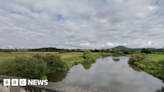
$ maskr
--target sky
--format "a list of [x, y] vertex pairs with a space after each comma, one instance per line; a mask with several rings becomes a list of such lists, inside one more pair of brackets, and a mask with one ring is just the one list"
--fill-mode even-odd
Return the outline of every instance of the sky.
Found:
[[131, 48], [142, 48], [147, 47], [162, 48], [164, 45], [163, 40], [164, 42], [164, 0], [0, 0], [0, 48], [12, 48], [10, 49], [19, 48], [33, 48], [52, 47], [70, 49], [94, 49], [111, 48], [116, 46], [121, 45]]

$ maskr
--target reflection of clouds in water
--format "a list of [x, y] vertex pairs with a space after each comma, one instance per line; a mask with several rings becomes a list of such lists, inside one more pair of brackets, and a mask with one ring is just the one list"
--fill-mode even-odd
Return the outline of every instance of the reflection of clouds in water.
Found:
[[164, 85], [161, 80], [158, 79], [144, 72], [138, 72], [133, 70], [127, 63], [127, 58], [125, 57], [120, 57], [120, 61], [116, 63], [116, 62], [113, 61], [111, 57], [106, 57], [108, 58], [101, 59], [101, 58], [97, 60], [96, 64], [93, 64], [91, 68], [88, 70], [87, 70], [80, 64], [75, 66], [70, 69], [70, 73], [68, 73], [66, 79], [62, 81], [63, 84], [67, 84], [72, 85], [86, 87], [94, 88], [106, 90], [109, 90], [113, 92], [153, 92], [159, 88]]

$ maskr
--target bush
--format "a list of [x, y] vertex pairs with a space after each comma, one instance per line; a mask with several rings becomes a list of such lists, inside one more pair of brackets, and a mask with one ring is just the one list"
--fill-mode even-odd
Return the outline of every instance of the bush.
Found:
[[91, 56], [91, 51], [89, 50], [85, 50], [83, 54], [90, 54]]
[[111, 53], [105, 54], [104, 53], [100, 55], [103, 57], [109, 56], [113, 56], [112, 55]]
[[137, 66], [139, 63], [138, 62], [135, 62], [133, 63]]
[[146, 68], [146, 65], [142, 64], [138, 64], [137, 66], [142, 69]]
[[126, 55], [122, 52], [118, 52], [120, 53], [116, 53], [119, 54], [120, 56], [124, 56]]
[[33, 78], [42, 78], [40, 77], [44, 76], [44, 74], [46, 67], [46, 63], [42, 60], [44, 59], [40, 59], [33, 57], [26, 57], [28, 58], [22, 57], [16, 57], [15, 59], [11, 60], [7, 59], [9, 60], [4, 60], [0, 65], [0, 74], [5, 75], [20, 77], [28, 78], [32, 79]]
[[146, 58], [144, 58], [144, 61], [147, 62], [155, 62], [157, 61], [152, 59]]
[[41, 59], [43, 59], [47, 64], [46, 74], [51, 72], [54, 71], [55, 72], [57, 70], [67, 70], [68, 68], [67, 64], [66, 63], [62, 61], [61, 56], [58, 55], [48, 54], [46, 56], [42, 56], [42, 55], [37, 54], [32, 57], [35, 57]]
[[116, 56], [121, 56], [118, 54], [114, 53], [111, 55]]
[[164, 60], [160, 60], [155, 63], [160, 64], [164, 65]]
[[89, 61], [95, 61], [96, 60], [96, 56], [92, 55], [90, 51], [91, 50], [85, 50], [83, 54], [84, 59], [87, 59]]
[[129, 61], [127, 62], [134, 64], [134, 62], [138, 62], [146, 57], [144, 56], [146, 55], [138, 54], [132, 54], [132, 55]]
[[84, 54], [83, 56], [85, 60], [86, 58], [88, 61], [92, 61], [96, 60], [96, 57], [92, 55], [88, 54]]
[[[121, 49], [115, 48], [112, 50], [112, 53], [116, 53], [114, 55], [118, 56], [118, 55], [120, 56], [124, 56], [126, 55], [122, 52], [124, 51], [119, 50]], [[116, 54], [117, 54], [117, 55], [116, 55]]]

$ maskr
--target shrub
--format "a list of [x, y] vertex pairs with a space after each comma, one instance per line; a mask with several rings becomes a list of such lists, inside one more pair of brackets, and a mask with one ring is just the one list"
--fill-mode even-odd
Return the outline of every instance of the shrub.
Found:
[[122, 52], [118, 52], [120, 53], [116, 53], [119, 54], [120, 56], [124, 56], [126, 55]]
[[42, 60], [44, 59], [38, 59], [34, 57], [26, 57], [28, 58], [20, 57], [16, 57], [16, 58], [12, 60], [8, 59], [9, 60], [4, 60], [0, 65], [0, 74], [6, 75], [19, 77], [30, 78], [30, 79], [35, 78], [42, 78], [40, 77], [44, 76], [44, 74], [46, 67], [46, 63]]
[[119, 56], [119, 54], [114, 53], [111, 55], [115, 56]]
[[146, 68], [146, 65], [142, 64], [138, 64], [137, 66], [142, 69]]
[[[115, 48], [112, 50], [112, 53], [117, 53], [114, 55], [118, 56], [119, 55], [120, 56], [124, 56], [126, 55], [122, 52], [124, 51], [119, 50], [121, 49]], [[117, 55], [116, 55], [116, 54], [117, 54]]]
[[160, 60], [155, 63], [160, 64], [164, 65], [164, 60]]
[[128, 62], [134, 64], [134, 62], [138, 62], [146, 57], [144, 56], [146, 55], [138, 54], [132, 54], [132, 55]]
[[91, 56], [91, 51], [89, 50], [85, 50], [83, 54], [90, 54]]
[[111, 53], [105, 54], [104, 53], [100, 55], [102, 55], [102, 57], [111, 56], [113, 55]]
[[47, 64], [46, 74], [51, 72], [54, 71], [55, 72], [57, 70], [64, 70], [68, 69], [68, 67], [66, 63], [62, 61], [64, 60], [61, 59], [61, 56], [58, 55], [48, 54], [46, 56], [42, 56], [42, 55], [37, 54], [32, 57], [35, 57], [41, 59], [43, 59]]
[[133, 63], [137, 66], [139, 63], [138, 62], [135, 62]]
[[157, 61], [152, 59], [146, 58], [144, 58], [144, 61], [147, 62], [155, 62]]
[[93, 55], [88, 54], [84, 54], [83, 56], [85, 60], [86, 58], [88, 61], [92, 61], [96, 60], [96, 57]]
[[92, 55], [90, 51], [91, 50], [85, 50], [83, 54], [84, 59], [87, 59], [89, 61], [95, 61], [96, 60], [96, 56]]

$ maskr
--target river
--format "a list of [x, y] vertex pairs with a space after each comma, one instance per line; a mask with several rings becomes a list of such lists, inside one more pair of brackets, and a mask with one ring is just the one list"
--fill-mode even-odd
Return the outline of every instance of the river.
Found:
[[[125, 56], [115, 57], [110, 56], [108, 57], [103, 58], [99, 58], [94, 62], [89, 62], [81, 64], [76, 65], [71, 68], [67, 71], [63, 72], [58, 72], [54, 74], [48, 74], [48, 80], [54, 82], [61, 84], [71, 85], [84, 87], [97, 89], [104, 90], [108, 90], [112, 92], [157, 92], [157, 90], [162, 88], [162, 85], [164, 88], [164, 84], [163, 81], [147, 73], [132, 65], [130, 65], [128, 64], [129, 56]], [[158, 91], [161, 92], [163, 91]]]

